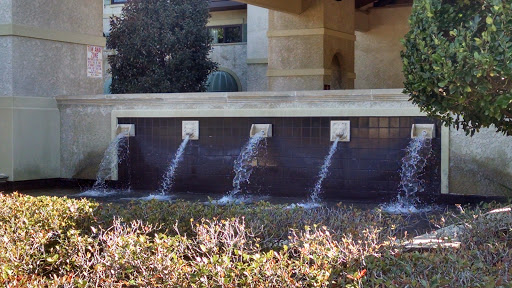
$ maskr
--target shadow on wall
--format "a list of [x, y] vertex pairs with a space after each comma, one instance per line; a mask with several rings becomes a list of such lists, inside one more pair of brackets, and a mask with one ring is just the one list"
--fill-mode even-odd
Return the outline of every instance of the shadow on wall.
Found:
[[78, 179], [95, 179], [97, 174], [99, 165], [101, 162], [103, 157], [103, 153], [101, 152], [91, 152], [87, 153], [83, 159], [78, 163], [74, 174], [71, 178]]
[[507, 171], [506, 167], [510, 165], [507, 154], [503, 151], [497, 151], [497, 157], [485, 160], [473, 158], [465, 158], [464, 155], [451, 155], [452, 161], [450, 169], [450, 192], [453, 193], [470, 195], [475, 194], [489, 196], [497, 196], [512, 197], [512, 177], [511, 173]]

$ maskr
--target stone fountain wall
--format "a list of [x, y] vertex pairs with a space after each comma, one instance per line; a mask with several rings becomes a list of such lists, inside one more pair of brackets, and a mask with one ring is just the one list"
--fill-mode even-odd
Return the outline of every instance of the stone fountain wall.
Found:
[[[283, 124], [286, 118], [309, 118], [311, 123], [329, 118], [335, 119], [368, 118], [368, 133], [389, 130], [391, 135], [392, 128], [370, 126], [370, 120], [388, 122], [405, 119], [412, 122], [424, 116], [399, 90], [371, 90], [301, 91], [291, 92], [262, 92], [190, 94], [163, 94], [68, 96], [57, 97], [61, 121], [61, 178], [94, 179], [102, 154], [114, 136], [116, 125], [123, 121], [158, 121], [175, 121], [186, 118], [198, 120], [207, 125], [200, 142], [191, 144], [190, 151], [201, 149], [202, 154], [209, 145], [218, 145], [209, 141], [208, 125], [213, 125], [217, 118], [245, 119], [252, 118], [282, 119]], [[472, 138], [452, 128], [441, 127], [437, 132], [440, 137], [440, 164], [435, 168], [440, 170], [441, 192], [455, 194], [510, 195], [512, 190], [512, 138], [499, 135], [486, 128]], [[269, 142], [270, 152], [284, 156], [289, 150], [277, 147], [297, 147], [296, 153], [312, 153], [315, 157], [305, 157], [303, 162], [311, 164], [306, 176], [300, 176], [302, 191], [309, 188], [315, 180], [313, 171], [317, 171], [319, 160], [328, 153], [328, 144], [308, 144], [312, 151], [302, 150], [305, 146], [292, 136], [284, 136], [284, 140], [278, 138], [294, 132], [292, 119], [291, 130], [276, 122], [276, 137]], [[363, 144], [371, 139], [362, 137], [366, 130], [361, 130], [361, 134], [348, 144], [350, 155], [358, 160], [351, 163], [349, 159], [343, 159], [338, 163], [340, 171], [347, 172], [345, 167], [352, 167], [351, 171], [363, 170], [372, 171], [367, 164], [365, 169], [354, 168], [355, 162], [361, 163], [374, 159], [378, 167], [378, 158], [364, 159], [365, 155], [363, 146], [353, 147], [359, 140]], [[231, 133], [237, 134], [235, 129], [228, 133], [223, 126], [210, 129], [217, 129], [222, 138], [229, 137], [236, 143], [246, 141], [250, 132], [240, 132], [240, 136], [227, 136]], [[405, 148], [406, 138], [390, 139], [374, 137], [373, 142], [400, 141], [399, 145], [393, 146], [389, 151], [399, 151], [401, 145]], [[224, 166], [232, 165], [232, 157], [242, 145], [229, 144]], [[342, 185], [354, 187], [370, 178], [345, 180]], [[168, 155], [173, 154], [181, 140], [177, 139], [170, 141]], [[222, 181], [229, 189], [228, 172], [223, 171], [216, 181]], [[192, 175], [191, 164], [186, 164], [180, 173]], [[157, 164], [151, 179], [157, 181], [161, 164]], [[353, 129], [364, 129], [362, 122], [358, 120], [352, 123]], [[181, 190], [193, 190], [178, 180]], [[337, 153], [341, 158], [346, 147], [342, 146]], [[384, 170], [390, 172], [399, 166], [395, 164]], [[157, 124], [152, 130], [166, 130]], [[123, 178], [124, 169], [120, 166], [119, 176]], [[274, 171], [275, 167], [265, 167], [264, 171]], [[398, 161], [401, 157], [396, 155], [389, 160]], [[382, 191], [391, 191], [390, 183]], [[317, 137], [311, 135], [305, 142]], [[168, 161], [168, 156], [162, 154], [162, 158]], [[136, 173], [130, 177], [143, 177]], [[279, 159], [283, 164], [289, 159]], [[374, 151], [386, 151], [383, 147]], [[314, 129], [305, 129], [314, 134]], [[141, 125], [141, 133], [146, 133]], [[240, 137], [235, 142], [232, 137]], [[351, 186], [350, 181], [358, 183]]]
[[[232, 189], [233, 164], [239, 154], [244, 143], [248, 141], [251, 124], [273, 124], [273, 137], [266, 140], [266, 148], [260, 149], [256, 160], [251, 164], [255, 166], [249, 185], [244, 188], [254, 193], [284, 196], [307, 196], [314, 186], [320, 168], [331, 144], [329, 127], [331, 120], [349, 120], [351, 124], [351, 142], [339, 142], [329, 174], [324, 183], [324, 196], [331, 198], [374, 198], [380, 196], [392, 196], [396, 194], [400, 179], [398, 171], [405, 153], [404, 149], [410, 141], [411, 125], [415, 123], [433, 123], [427, 117], [285, 117], [217, 117], [199, 119], [200, 131], [198, 141], [191, 141], [185, 151], [185, 155], [175, 177], [174, 191], [186, 191], [206, 193], [224, 193]], [[159, 186], [163, 175], [182, 139], [182, 121], [197, 120], [197, 118], [119, 118], [119, 124], [135, 124], [137, 136], [130, 138], [130, 153], [128, 161], [122, 162], [119, 168], [119, 180], [137, 190], [156, 190]], [[433, 142], [433, 152], [424, 175], [426, 191], [432, 194], [440, 194], [440, 178], [441, 140], [438, 136]]]

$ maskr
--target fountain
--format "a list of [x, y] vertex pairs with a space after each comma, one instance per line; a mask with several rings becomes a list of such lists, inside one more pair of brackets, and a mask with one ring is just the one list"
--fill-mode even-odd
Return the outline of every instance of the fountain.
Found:
[[233, 189], [228, 194], [217, 201], [216, 202], [220, 204], [235, 202], [244, 202], [249, 199], [244, 198], [240, 198], [237, 194], [242, 191], [241, 184], [248, 183], [254, 167], [253, 161], [257, 154], [262, 140], [266, 138], [272, 137], [272, 124], [253, 124], [250, 131], [250, 139], [243, 147], [239, 155], [234, 163], [234, 168], [235, 176], [233, 180]]
[[327, 177], [332, 160], [332, 158], [337, 149], [337, 146], [340, 139], [340, 137], [336, 137], [329, 151], [329, 154], [325, 157], [323, 165], [321, 167], [320, 171], [318, 175], [318, 179], [310, 196], [310, 201], [313, 203], [319, 203], [320, 201], [320, 195], [322, 187], [322, 184], [325, 178]]
[[157, 194], [152, 194], [146, 197], [140, 198], [138, 200], [152, 200], [154, 199], [163, 201], [170, 200], [173, 196], [168, 194], [171, 190], [175, 178], [175, 174], [183, 157], [184, 152], [190, 140], [199, 140], [199, 121], [182, 121], [182, 142], [177, 150], [164, 175], [159, 189]]
[[173, 159], [167, 169], [162, 181], [159, 191], [159, 195], [164, 195], [168, 194], [171, 190], [176, 171], [183, 157], [184, 152], [187, 145], [190, 139], [190, 135], [186, 135], [175, 154]]
[[135, 136], [135, 130], [134, 125], [118, 125], [116, 131], [117, 135], [109, 145], [105, 151], [96, 176], [96, 180], [91, 189], [78, 194], [77, 196], [94, 197], [106, 197], [118, 193], [118, 191], [107, 189], [106, 180], [111, 179], [115, 170], [117, 172], [116, 165], [120, 163], [127, 158], [129, 150], [129, 137]]
[[400, 173], [399, 193], [395, 202], [390, 203], [382, 206], [384, 211], [395, 214], [413, 213], [417, 213], [430, 210], [430, 208], [419, 208], [420, 203], [417, 194], [424, 191], [424, 182], [421, 178], [428, 159], [432, 153], [432, 146], [431, 142], [435, 135], [435, 126], [428, 124], [416, 124], [412, 126], [411, 136], [412, 138], [406, 150], [406, 154], [403, 158]]
[[332, 158], [335, 153], [337, 149], [338, 143], [341, 141], [346, 142], [350, 142], [350, 121], [331, 121], [330, 137], [333, 143], [330, 148], [328, 154], [325, 158], [322, 166], [318, 175], [318, 179], [314, 187], [312, 192], [310, 194], [310, 198], [308, 202], [296, 204], [299, 206], [305, 208], [315, 208], [321, 206], [320, 201], [320, 195], [322, 191], [322, 186], [323, 182], [328, 175], [330, 166], [331, 166]]

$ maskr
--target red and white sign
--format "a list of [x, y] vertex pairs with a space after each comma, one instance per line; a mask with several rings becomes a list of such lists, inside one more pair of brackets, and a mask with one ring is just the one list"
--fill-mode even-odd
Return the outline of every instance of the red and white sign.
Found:
[[103, 56], [102, 52], [103, 48], [99, 46], [94, 46], [88, 45], [87, 48], [87, 77], [94, 78], [102, 78], [103, 76]]

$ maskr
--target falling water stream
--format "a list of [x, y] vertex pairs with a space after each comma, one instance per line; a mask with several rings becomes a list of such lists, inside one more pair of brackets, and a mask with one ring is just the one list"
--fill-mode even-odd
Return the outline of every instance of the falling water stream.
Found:
[[233, 188], [228, 194], [217, 201], [216, 202], [221, 204], [224, 203], [241, 202], [245, 202], [246, 199], [238, 197], [237, 194], [242, 191], [241, 185], [245, 183], [250, 183], [250, 177], [254, 168], [252, 163], [256, 156], [261, 143], [264, 138], [264, 131], [260, 131], [250, 138], [248, 142], [242, 148], [241, 152], [237, 158], [234, 163], [234, 168], [235, 176], [233, 180]]
[[426, 132], [424, 132], [419, 136], [411, 140], [406, 150], [406, 154], [404, 158], [402, 158], [402, 164], [400, 172], [400, 185], [399, 194], [396, 201], [382, 206], [385, 211], [396, 214], [411, 213], [416, 213], [421, 212], [428, 208], [423, 209], [418, 207], [419, 201], [417, 194], [424, 191], [424, 182], [421, 178], [424, 172], [424, 169], [432, 152], [431, 139], [426, 137]]
[[301, 208], [310, 209], [317, 208], [323, 206], [320, 202], [320, 195], [322, 191], [322, 186], [323, 182], [328, 175], [330, 166], [332, 162], [332, 158], [336, 151], [340, 137], [337, 137], [333, 143], [330, 148], [329, 153], [325, 158], [323, 164], [320, 169], [318, 176], [318, 179], [313, 189], [310, 194], [310, 200], [296, 204], [292, 204], [288, 206], [288, 208], [303, 207]]
[[323, 165], [321, 167], [320, 171], [318, 175], [318, 179], [312, 192], [310, 196], [310, 200], [314, 203], [318, 203], [320, 199], [319, 195], [320, 195], [322, 188], [322, 186], [323, 182], [328, 175], [330, 166], [331, 166], [332, 158], [335, 153], [336, 152], [338, 143], [340, 139], [338, 136], [333, 143], [329, 151], [329, 154], [325, 157]]
[[165, 173], [159, 190], [158, 190], [160, 195], [167, 195], [171, 190], [174, 180], [176, 171], [183, 157], [184, 152], [187, 145], [189, 141], [190, 137], [187, 135], [180, 145], [176, 152], [174, 157], [167, 169]]
[[96, 180], [91, 189], [82, 193], [78, 194], [78, 196], [96, 197], [105, 197], [118, 193], [114, 190], [109, 190], [105, 182], [112, 177], [112, 175], [115, 170], [115, 165], [120, 163], [127, 158], [129, 150], [129, 143], [128, 138], [125, 133], [120, 133], [109, 145], [105, 151], [96, 176]]

